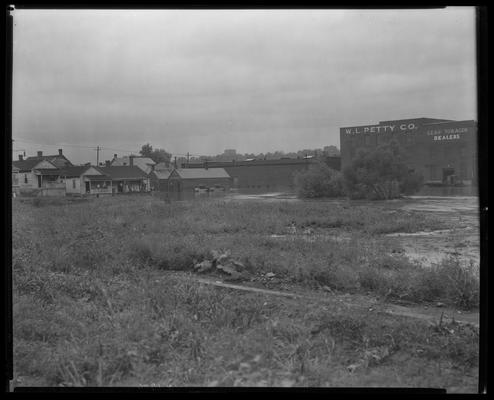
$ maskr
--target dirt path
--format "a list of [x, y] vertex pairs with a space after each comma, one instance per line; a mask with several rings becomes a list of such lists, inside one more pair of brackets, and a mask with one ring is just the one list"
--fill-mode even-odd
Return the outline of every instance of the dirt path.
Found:
[[[200, 277], [193, 274], [180, 272], [166, 272], [166, 274], [173, 274], [173, 276], [220, 288], [230, 289], [267, 295], [327, 302], [337, 302], [351, 308], [357, 308], [366, 310], [370, 313], [377, 313], [395, 315], [418, 319], [428, 321], [432, 323], [438, 323], [441, 319], [445, 322], [450, 322], [454, 319], [455, 322], [470, 324], [479, 327], [479, 312], [464, 312], [450, 308], [444, 307], [416, 306], [402, 306], [390, 303], [386, 303], [369, 296], [354, 294], [343, 294], [331, 292], [332, 293], [298, 288], [292, 291], [283, 291], [251, 286], [246, 284], [234, 284], [224, 282], [216, 278]], [[163, 275], [161, 279], [166, 279]]]

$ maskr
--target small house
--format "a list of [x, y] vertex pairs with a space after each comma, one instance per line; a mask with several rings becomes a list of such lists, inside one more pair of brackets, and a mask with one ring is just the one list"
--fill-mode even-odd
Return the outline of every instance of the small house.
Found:
[[150, 180], [148, 175], [143, 170], [136, 166], [115, 166], [100, 167], [97, 168], [99, 171], [110, 178], [112, 182], [112, 193], [150, 192]]
[[59, 178], [60, 182], [64, 183], [67, 195], [97, 195], [112, 194], [112, 185], [111, 178], [103, 173], [98, 168], [88, 165], [90, 166], [73, 166], [64, 168], [59, 170]]
[[232, 185], [232, 177], [222, 168], [207, 169], [191, 168], [183, 168], [181, 169], [174, 169], [168, 178], [168, 191], [180, 193], [194, 192], [200, 190], [213, 191], [218, 188], [228, 192]]
[[54, 196], [65, 195], [65, 185], [61, 184], [58, 179], [59, 176], [57, 167], [51, 162], [45, 159], [33, 158], [29, 158], [25, 160], [19, 155], [19, 160], [13, 161], [12, 165], [16, 172], [17, 176], [18, 188], [19, 194], [27, 194], [45, 196]]

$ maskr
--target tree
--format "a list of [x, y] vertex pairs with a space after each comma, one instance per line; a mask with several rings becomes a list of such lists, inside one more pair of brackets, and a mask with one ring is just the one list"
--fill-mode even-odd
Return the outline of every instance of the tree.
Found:
[[345, 190], [350, 198], [385, 199], [397, 198], [404, 194], [411, 194], [415, 192], [420, 188], [422, 181], [422, 177], [418, 174], [409, 170], [402, 157], [402, 150], [396, 142], [392, 142], [371, 150], [361, 150], [354, 159], [351, 164], [344, 169], [343, 173]]
[[339, 197], [344, 194], [342, 176], [338, 171], [332, 169], [323, 162], [318, 161], [313, 164], [311, 164], [307, 170], [295, 173], [294, 180], [295, 185], [299, 197], [305, 198], [332, 197]]
[[169, 153], [164, 149], [153, 149], [153, 147], [148, 143], [141, 147], [140, 153], [142, 157], [147, 157], [151, 158], [154, 162], [159, 163], [164, 163], [169, 166], [171, 159], [172, 155]]
[[141, 156], [151, 158], [152, 156], [153, 150], [152, 146], [148, 143], [146, 143], [146, 144], [142, 146], [140, 152]]

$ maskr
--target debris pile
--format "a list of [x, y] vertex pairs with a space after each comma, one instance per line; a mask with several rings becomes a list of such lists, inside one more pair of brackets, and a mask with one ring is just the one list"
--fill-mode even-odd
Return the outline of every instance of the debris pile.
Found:
[[214, 272], [218, 272], [228, 276], [227, 280], [232, 281], [247, 279], [249, 278], [249, 274], [246, 269], [246, 266], [241, 262], [232, 258], [229, 250], [223, 252], [214, 250], [212, 250], [209, 257], [201, 262], [195, 263], [194, 270], [199, 273]]

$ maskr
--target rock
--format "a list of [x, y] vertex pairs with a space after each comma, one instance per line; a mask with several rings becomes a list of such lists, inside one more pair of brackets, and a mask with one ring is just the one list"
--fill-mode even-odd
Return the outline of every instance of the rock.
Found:
[[236, 270], [240, 272], [245, 270], [245, 265], [238, 261], [233, 260], [232, 263]]
[[271, 272], [268, 273], [267, 274], [266, 272], [265, 277], [270, 278], [272, 278], [276, 276], [277, 275]]
[[349, 365], [347, 368], [347, 370], [351, 373], [353, 373], [358, 369], [365, 367], [365, 362], [364, 360], [360, 360], [360, 361], [354, 364]]
[[329, 287], [325, 285], [322, 287], [323, 290], [329, 292], [329, 293], [333, 293], [333, 290]]
[[215, 268], [229, 275], [231, 275], [238, 274], [238, 273], [235, 269], [230, 266], [227, 265], [217, 264]]
[[444, 307], [445, 305], [445, 304], [441, 302], [437, 302], [436, 305], [436, 307]]
[[212, 269], [213, 266], [211, 261], [207, 260], [202, 261], [202, 262], [195, 265], [194, 268], [197, 272], [201, 273], [206, 272]]

